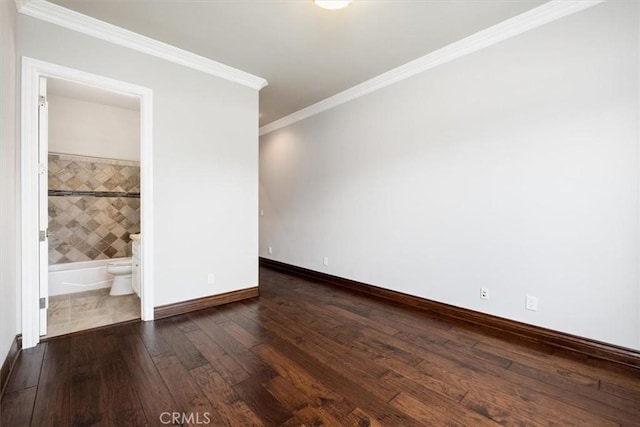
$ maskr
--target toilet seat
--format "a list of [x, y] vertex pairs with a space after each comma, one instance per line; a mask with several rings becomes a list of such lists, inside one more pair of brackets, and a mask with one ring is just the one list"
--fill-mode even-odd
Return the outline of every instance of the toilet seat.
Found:
[[120, 275], [129, 274], [132, 272], [132, 261], [125, 262], [115, 262], [107, 264], [107, 271], [112, 274], [116, 275]]
[[116, 267], [123, 266], [130, 266], [132, 265], [132, 261], [122, 261], [118, 262], [110, 262], [106, 265], [110, 266], [114, 266]]

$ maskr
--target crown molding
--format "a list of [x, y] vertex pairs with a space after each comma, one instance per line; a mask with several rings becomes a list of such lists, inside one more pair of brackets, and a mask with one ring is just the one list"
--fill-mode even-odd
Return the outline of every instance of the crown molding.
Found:
[[160, 58], [225, 79], [257, 90], [261, 89], [268, 84], [265, 79], [234, 68], [193, 53], [119, 27], [82, 14], [44, 0], [16, 0], [15, 3], [19, 13], [29, 16], [113, 43], [122, 46]]
[[415, 75], [515, 36], [561, 18], [578, 12], [601, 3], [606, 0], [554, 0], [467, 37], [407, 63], [334, 95], [263, 126], [259, 130], [259, 136], [264, 135], [355, 99]]
[[17, 10], [20, 11], [20, 9], [26, 5], [30, 0], [15, 0], [15, 5]]

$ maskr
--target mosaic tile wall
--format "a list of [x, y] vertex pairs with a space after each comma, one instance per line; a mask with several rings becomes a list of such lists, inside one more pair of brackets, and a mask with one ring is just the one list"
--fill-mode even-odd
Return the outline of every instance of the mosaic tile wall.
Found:
[[131, 248], [129, 234], [140, 233], [140, 171], [139, 162], [65, 155], [61, 154], [49, 154], [48, 168], [49, 194], [48, 201], [50, 237], [49, 242], [49, 263], [54, 264], [115, 258], [130, 256]]

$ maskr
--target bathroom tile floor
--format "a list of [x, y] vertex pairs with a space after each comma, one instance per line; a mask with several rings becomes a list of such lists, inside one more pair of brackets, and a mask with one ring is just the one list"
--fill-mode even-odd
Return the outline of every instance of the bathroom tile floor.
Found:
[[140, 318], [140, 298], [135, 294], [116, 296], [109, 296], [110, 288], [49, 297], [48, 322], [48, 328], [46, 337], [58, 336], [73, 332]]

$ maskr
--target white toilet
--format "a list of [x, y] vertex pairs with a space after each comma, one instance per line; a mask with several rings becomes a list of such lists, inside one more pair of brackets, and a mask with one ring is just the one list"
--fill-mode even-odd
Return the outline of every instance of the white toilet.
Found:
[[132, 262], [130, 261], [113, 262], [107, 263], [107, 272], [115, 276], [111, 287], [110, 295], [114, 296], [119, 295], [126, 295], [131, 294], [134, 292], [132, 288]]

